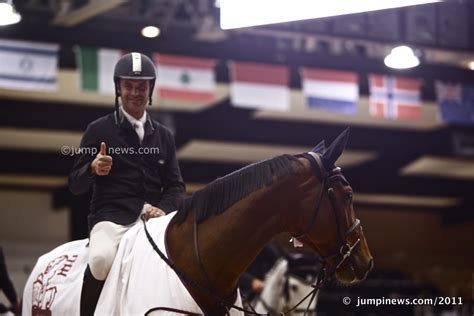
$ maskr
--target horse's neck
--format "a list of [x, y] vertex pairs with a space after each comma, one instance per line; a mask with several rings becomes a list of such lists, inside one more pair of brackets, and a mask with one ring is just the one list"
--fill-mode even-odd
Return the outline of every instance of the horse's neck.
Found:
[[311, 212], [304, 214], [303, 209], [312, 209], [316, 192], [317, 180], [308, 172], [302, 171], [297, 174], [293, 174], [253, 193], [235, 204], [222, 214], [211, 218], [199, 225], [199, 243], [203, 259], [216, 273], [215, 277], [218, 285], [236, 284], [240, 276], [250, 264], [266, 244], [276, 235], [283, 232], [298, 233], [306, 226]]
[[286, 201], [281, 196], [276, 196], [271, 192], [272, 188], [265, 188], [252, 194], [235, 204], [224, 213], [209, 219], [199, 225], [199, 244], [204, 266], [208, 266], [210, 271], [215, 272], [213, 278], [217, 287], [235, 285], [243, 272], [273, 236], [281, 232], [283, 227], [281, 213]]
[[[302, 200], [306, 198], [307, 193], [296, 188], [300, 179], [294, 175], [254, 192], [233, 205], [223, 213], [209, 218], [198, 225], [198, 246], [200, 256], [205, 272], [203, 272], [194, 248], [193, 233], [193, 226], [194, 214], [190, 213], [183, 225], [172, 225], [169, 230], [168, 240], [170, 256], [177, 266], [192, 278], [196, 282], [210, 287], [222, 297], [226, 297], [234, 291], [240, 276], [272, 237], [294, 226], [299, 220], [295, 214]], [[198, 290], [190, 290], [203, 300], [205, 305], [212, 304], [212, 299], [207, 298]]]

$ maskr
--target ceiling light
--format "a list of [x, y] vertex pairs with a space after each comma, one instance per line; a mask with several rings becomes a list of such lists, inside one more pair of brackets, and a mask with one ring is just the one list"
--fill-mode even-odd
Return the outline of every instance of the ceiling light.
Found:
[[143, 28], [141, 32], [142, 36], [149, 38], [154, 38], [160, 35], [160, 30], [158, 27], [152, 26], [147, 26]]
[[467, 63], [467, 67], [471, 70], [474, 70], [474, 60], [472, 61], [471, 61]]
[[441, 0], [362, 0], [356, 1], [350, 0], [259, 0], [220, 0], [220, 8], [221, 18], [220, 25], [222, 29], [229, 29], [276, 23], [295, 21], [364, 12], [409, 6], [437, 2], [443, 1]]
[[17, 12], [16, 11], [13, 5], [12, 0], [4, 0], [0, 1], [0, 26], [15, 24], [21, 21], [21, 15]]
[[418, 66], [420, 62], [418, 58], [410, 47], [406, 46], [399, 46], [392, 49], [391, 53], [385, 57], [384, 62], [387, 67], [398, 69], [405, 69], [412, 68]]

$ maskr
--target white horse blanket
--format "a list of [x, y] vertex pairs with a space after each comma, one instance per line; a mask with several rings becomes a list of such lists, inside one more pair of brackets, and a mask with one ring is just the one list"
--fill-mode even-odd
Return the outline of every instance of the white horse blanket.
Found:
[[[145, 234], [143, 223], [139, 222], [125, 234], [120, 244], [118, 252], [106, 281], [97, 305], [95, 315], [144, 315], [153, 308], [164, 307], [177, 309], [189, 312], [203, 314], [201, 310], [177, 275], [159, 256], [153, 249]], [[79, 315], [80, 296], [83, 276], [87, 263], [88, 248], [86, 247], [88, 239], [67, 243], [40, 257], [27, 282], [23, 296], [23, 315]], [[167, 256], [164, 239], [167, 226], [176, 212], [147, 221], [147, 228], [154, 241], [162, 252]], [[166, 311], [153, 311], [148, 315], [176, 315], [180, 313]], [[231, 308], [231, 315], [243, 315], [243, 313]], [[242, 305], [239, 294], [235, 303], [238, 307]]]

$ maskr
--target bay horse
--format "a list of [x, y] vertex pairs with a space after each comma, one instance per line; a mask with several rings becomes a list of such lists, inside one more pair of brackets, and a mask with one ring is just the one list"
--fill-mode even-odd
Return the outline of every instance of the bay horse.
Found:
[[[125, 234], [97, 305], [96, 315], [140, 315], [185, 313], [210, 315], [243, 314], [232, 304], [239, 301], [237, 283], [241, 275], [272, 237], [283, 232], [288, 232], [321, 256], [326, 264], [324, 279], [334, 276], [340, 283], [351, 284], [364, 279], [373, 266], [373, 259], [359, 221], [355, 215], [352, 202], [352, 189], [340, 170], [333, 165], [345, 148], [349, 133], [347, 128], [327, 149], [322, 141], [310, 152], [297, 155], [284, 155], [250, 165], [214, 181], [188, 198], [178, 212], [135, 225]], [[83, 272], [87, 261], [87, 239], [65, 244], [42, 256], [32, 272], [25, 287], [23, 298], [23, 315], [78, 315]], [[169, 298], [167, 311], [157, 304], [165, 297]], [[164, 262], [174, 269], [161, 274], [159, 265], [168, 267]], [[158, 226], [163, 223], [167, 224], [164, 230], [158, 231]], [[185, 287], [174, 288], [179, 282]], [[173, 281], [165, 284], [166, 278]]]
[[186, 200], [184, 206], [172, 220], [167, 230], [167, 248], [169, 257], [176, 270], [185, 275], [188, 282], [184, 281], [191, 295], [206, 315], [225, 315], [236, 298], [239, 277], [273, 236], [285, 232], [290, 233], [325, 259], [329, 272], [341, 283], [350, 284], [364, 279], [373, 266], [373, 259], [359, 221], [355, 215], [352, 201], [353, 191], [346, 179], [334, 164], [345, 148], [350, 131], [346, 128], [327, 149], [323, 141], [310, 152], [294, 156], [284, 155], [250, 165], [213, 182]]

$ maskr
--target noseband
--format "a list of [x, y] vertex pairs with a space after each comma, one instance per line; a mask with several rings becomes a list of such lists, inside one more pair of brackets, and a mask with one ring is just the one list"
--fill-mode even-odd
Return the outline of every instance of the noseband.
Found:
[[330, 185], [334, 180], [339, 180], [347, 184], [349, 184], [341, 172], [341, 168], [337, 167], [331, 171], [327, 172], [319, 154], [312, 152], [307, 152], [296, 156], [306, 158], [310, 163], [313, 171], [321, 181], [320, 190], [316, 200], [313, 214], [307, 226], [300, 235], [294, 237], [297, 239], [307, 236], [310, 230], [314, 226], [321, 204], [324, 191], [327, 191], [335, 215], [338, 233], [338, 247], [339, 251], [322, 257], [325, 263], [329, 260], [336, 258], [336, 265], [330, 270], [330, 275], [334, 274], [336, 269], [340, 267], [350, 256], [355, 247], [361, 242], [359, 237], [352, 245], [348, 238], [355, 230], [362, 226], [359, 219], [356, 219], [352, 225], [345, 232], [344, 230], [341, 218], [342, 212], [338, 209], [334, 195], [334, 191]]

